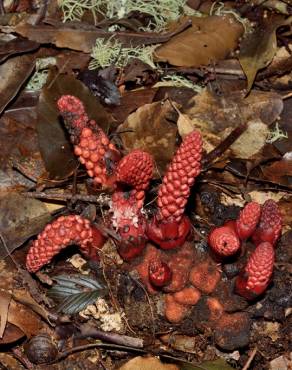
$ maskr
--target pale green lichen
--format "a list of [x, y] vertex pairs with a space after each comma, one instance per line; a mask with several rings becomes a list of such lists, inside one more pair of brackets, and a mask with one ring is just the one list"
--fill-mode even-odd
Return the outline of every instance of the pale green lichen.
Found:
[[80, 20], [86, 11], [90, 11], [93, 15], [95, 22], [98, 13], [101, 13], [107, 19], [111, 19], [115, 18], [120, 19], [125, 17], [130, 13], [136, 11], [150, 15], [153, 19], [153, 22], [145, 28], [148, 31], [152, 30], [158, 32], [165, 29], [168, 23], [177, 19], [184, 13], [184, 7], [186, 3], [186, 0], [125, 0], [114, 0], [110, 1], [102, 0], [58, 0], [58, 5], [61, 9], [63, 13], [63, 22]]
[[288, 134], [279, 128], [279, 126], [278, 122], [275, 124], [275, 128], [268, 133], [268, 136], [266, 140], [266, 143], [270, 143], [271, 144], [280, 139], [285, 138], [287, 139], [288, 138]]
[[202, 87], [193, 83], [193, 82], [188, 79], [184, 77], [179, 75], [174, 74], [172, 75], [167, 75], [162, 78], [162, 83], [160, 83], [160, 86], [162, 86], [163, 82], [166, 82], [167, 86], [180, 87], [186, 87], [192, 89], [197, 92], [201, 92], [202, 91]]
[[157, 45], [146, 46], [142, 46], [131, 48], [123, 47], [121, 43], [117, 40], [112, 38], [105, 40], [102, 38], [98, 38], [94, 47], [93, 47], [91, 55], [92, 59], [89, 64], [89, 69], [105, 68], [111, 65], [114, 65], [121, 68], [127, 65], [131, 58], [136, 58], [147, 64], [154, 69], [157, 68], [153, 60], [153, 52]]
[[41, 58], [37, 59], [36, 64], [35, 71], [31, 78], [29, 80], [25, 88], [26, 90], [33, 91], [37, 91], [41, 89], [45, 85], [47, 78], [49, 70], [48, 67], [51, 65], [55, 65], [56, 63], [56, 59], [52, 57], [48, 57], [46, 58]]
[[230, 14], [236, 19], [236, 21], [242, 24], [245, 33], [250, 29], [252, 28], [250, 21], [246, 18], [241, 17], [239, 13], [235, 10], [230, 8], [225, 7], [225, 4], [222, 2], [214, 2], [211, 7], [211, 8], [209, 13], [211, 17], [213, 15], [222, 16]]

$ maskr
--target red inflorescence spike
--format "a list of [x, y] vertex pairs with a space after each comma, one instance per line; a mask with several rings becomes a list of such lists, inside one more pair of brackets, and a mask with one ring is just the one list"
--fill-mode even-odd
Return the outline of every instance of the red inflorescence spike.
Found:
[[150, 224], [147, 231], [149, 238], [159, 245], [164, 249], [171, 249], [182, 245], [190, 229], [190, 222], [184, 214], [184, 209], [190, 194], [190, 190], [196, 178], [199, 174], [201, 169], [202, 142], [201, 133], [194, 131], [185, 137], [180, 147], [176, 153], [164, 177], [158, 193], [158, 212], [156, 216]]
[[242, 296], [248, 300], [254, 299], [265, 291], [269, 284], [272, 276], [275, 256], [274, 249], [271, 243], [267, 242], [262, 242], [257, 246], [255, 250], [251, 255], [245, 268], [237, 277], [235, 283], [235, 289], [236, 293]]
[[261, 208], [259, 204], [255, 202], [249, 202], [241, 211], [239, 217], [236, 221], [236, 230], [239, 237], [242, 240], [248, 239], [253, 233], [255, 230], [258, 223], [260, 219], [261, 212]]
[[262, 209], [262, 213], [260, 218], [260, 222], [254, 233], [252, 237], [253, 240], [256, 245], [262, 242], [270, 242], [274, 247], [281, 234], [282, 226], [282, 217], [278, 206], [276, 202], [270, 199], [263, 204]]
[[43, 266], [50, 262], [54, 256], [58, 254], [63, 249], [72, 244], [78, 244], [83, 254], [91, 258], [98, 258], [97, 254], [97, 250], [103, 246], [105, 240], [101, 233], [94, 227], [90, 224], [89, 220], [77, 215], [71, 215], [69, 216], [62, 216], [46, 226], [44, 230], [38, 235], [37, 239], [32, 244], [29, 250], [26, 261], [26, 267], [29, 272], [36, 272]]
[[239, 251], [240, 247], [240, 241], [238, 237], [231, 227], [227, 226], [217, 227], [217, 228], [213, 229], [209, 235], [208, 242], [210, 246], [215, 253], [217, 255], [221, 257], [226, 257], [231, 256], [235, 254]]
[[131, 186], [138, 191], [141, 190], [145, 190], [148, 186], [153, 174], [154, 161], [151, 155], [141, 150], [137, 149], [138, 150], [134, 150], [124, 157], [122, 158], [117, 167], [116, 172], [117, 181]]
[[86, 167], [88, 175], [93, 178], [95, 184], [107, 187], [112, 187], [115, 182], [115, 170], [120, 158], [120, 154], [115, 145], [110, 142], [107, 136], [94, 120], [89, 120], [82, 102], [76, 97], [68, 95], [64, 95], [58, 100], [57, 104], [61, 114], [63, 117], [67, 128], [70, 134], [71, 141], [74, 145], [74, 152], [78, 157], [80, 162]]
[[[121, 239], [116, 241], [119, 253], [124, 260], [128, 261], [139, 255], [144, 248], [147, 240], [146, 233], [146, 219], [144, 215], [141, 211], [143, 205], [144, 193], [143, 191], [137, 192], [134, 190], [127, 192], [117, 191], [113, 194], [111, 204], [111, 213], [112, 211], [111, 223], [120, 238]], [[136, 199], [139, 193], [142, 201]]]

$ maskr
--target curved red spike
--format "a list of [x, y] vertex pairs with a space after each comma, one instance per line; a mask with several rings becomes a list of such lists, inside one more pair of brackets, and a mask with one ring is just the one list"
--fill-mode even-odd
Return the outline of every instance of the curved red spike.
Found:
[[91, 258], [98, 258], [97, 251], [99, 249], [103, 246], [105, 239], [101, 233], [94, 227], [90, 224], [89, 220], [77, 215], [72, 215], [68, 216], [62, 216], [46, 226], [44, 230], [38, 235], [37, 239], [32, 244], [28, 252], [26, 260], [26, 267], [29, 272], [36, 272], [43, 266], [49, 263], [55, 255], [56, 255], [70, 244], [78, 244], [83, 254]]

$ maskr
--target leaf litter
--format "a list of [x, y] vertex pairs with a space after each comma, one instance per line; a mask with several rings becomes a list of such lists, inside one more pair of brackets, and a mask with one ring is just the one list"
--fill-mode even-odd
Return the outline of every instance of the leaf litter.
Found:
[[[0, 348], [13, 351], [8, 355], [21, 366], [28, 363], [26, 348], [19, 340], [49, 333], [53, 341], [65, 344], [55, 359], [59, 364], [50, 364], [52, 369], [74, 367], [76, 363], [85, 368], [92, 366], [109, 369], [205, 369], [210, 370], [238, 368], [259, 370], [289, 356], [288, 332], [291, 302], [291, 256], [285, 248], [291, 232], [291, 113], [291, 11], [285, 1], [248, 3], [238, 2], [154, 1], [48, 0], [42, 5], [37, 1], [20, 0], [16, 6], [3, 1], [0, 18], [1, 133], [0, 180], [0, 251], [1, 263]], [[152, 214], [158, 186], [165, 171], [182, 139], [194, 129], [200, 130], [203, 138], [203, 170], [192, 193], [188, 208], [195, 234], [196, 249], [202, 252], [207, 245], [205, 235], [211, 227], [233, 218], [246, 201], [254, 200], [262, 204], [267, 199], [277, 200], [283, 217], [283, 236], [276, 251], [277, 260], [273, 283], [266, 295], [257, 302], [241, 306], [227, 291], [227, 287], [201, 299], [197, 308], [179, 325], [173, 325], [166, 321], [161, 295], [149, 295], [141, 282], [122, 261], [116, 250], [116, 233], [107, 227], [107, 210], [110, 193], [93, 187], [83, 166], [79, 165], [56, 105], [57, 100], [64, 94], [76, 95], [84, 104], [89, 118], [95, 120], [125, 156], [135, 149], [144, 150], [154, 157], [155, 173], [146, 198], [146, 213]], [[100, 255], [100, 261], [86, 260], [85, 267], [67, 262], [77, 253], [74, 244], [32, 278], [23, 268], [30, 243], [47, 223], [61, 215], [84, 214], [89, 201], [95, 208], [91, 218], [102, 233], [110, 238]], [[226, 300], [232, 308], [227, 319], [243, 313], [252, 323], [251, 329], [244, 328], [238, 335], [245, 339], [244, 348], [231, 339], [234, 332], [212, 334], [212, 324], [208, 317], [207, 301], [215, 297]], [[39, 61], [48, 58], [55, 59], [44, 68], [39, 68]], [[224, 348], [240, 351], [238, 357], [227, 356]], [[84, 339], [84, 345], [77, 346], [73, 339], [79, 337]]]

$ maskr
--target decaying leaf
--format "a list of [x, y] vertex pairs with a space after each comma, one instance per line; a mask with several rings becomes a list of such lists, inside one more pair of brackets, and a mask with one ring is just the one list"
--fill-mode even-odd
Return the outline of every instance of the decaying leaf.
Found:
[[232, 367], [226, 363], [226, 361], [222, 359], [218, 359], [213, 361], [208, 361], [204, 362], [198, 366], [189, 364], [187, 363], [183, 364], [180, 370], [197, 370], [201, 369], [208, 370], [231, 370], [234, 368]]
[[0, 113], [2, 113], [5, 108], [10, 101], [14, 98], [24, 83], [33, 71], [35, 64], [36, 54], [28, 54], [24, 55], [13, 57], [6, 61], [4, 64], [0, 65], [0, 73], [1, 77], [0, 84]]
[[230, 15], [221, 17], [217, 16], [201, 17], [189, 17], [192, 21], [192, 26], [181, 33], [173, 37], [166, 43], [156, 49], [155, 54], [157, 61], [166, 61], [175, 66], [194, 67], [199, 67], [224, 58], [237, 47], [238, 40], [243, 32], [243, 28], [241, 24], [236, 21], [234, 17]]
[[8, 315], [9, 306], [11, 299], [11, 294], [7, 293], [8, 292], [1, 291], [0, 294], [0, 338], [2, 338], [4, 333], [7, 321]]
[[0, 197], [0, 225], [1, 235], [5, 242], [5, 247], [1, 239], [0, 246], [0, 258], [4, 258], [12, 252], [16, 248], [22, 244], [30, 237], [41, 231], [45, 225], [49, 222], [51, 217], [45, 205], [41, 202], [35, 199], [26, 198], [17, 193], [9, 193]]
[[204, 131], [209, 131], [217, 133], [229, 127], [235, 127], [241, 123], [260, 118], [262, 122], [268, 125], [275, 121], [281, 113], [283, 108], [282, 98], [278, 94], [271, 92], [252, 91], [248, 97], [244, 98], [242, 92], [233, 92], [231, 94], [220, 96], [214, 95], [216, 94], [206, 88], [202, 93], [193, 97], [189, 103], [190, 108], [188, 108], [184, 111], [195, 124], [195, 127]]
[[278, 15], [274, 15], [268, 18], [245, 38], [241, 45], [239, 59], [241, 65], [247, 77], [247, 94], [251, 88], [256, 75], [259, 70], [267, 66], [272, 61], [277, 49], [276, 29], [282, 25], [287, 24], [292, 21], [288, 19], [287, 20], [282, 16]]
[[262, 169], [264, 176], [264, 178], [277, 184], [292, 187], [291, 181], [292, 175], [292, 160], [287, 160], [283, 159], [275, 162], [270, 165], [263, 168]]
[[[53, 43], [60, 48], [68, 48], [74, 50], [82, 51], [85, 53], [90, 53], [92, 48], [94, 45], [97, 38], [103, 38], [108, 39], [112, 37], [116, 38], [125, 46], [135, 47], [141, 45], [158, 44], [167, 41], [174, 35], [180, 32], [188, 26], [189, 24], [188, 20], [182, 24], [173, 32], [165, 33], [164, 34], [151, 32], [130, 32], [107, 32], [101, 29], [83, 24], [83, 28], [70, 27], [62, 25], [61, 27], [57, 28], [47, 25], [33, 25], [29, 22], [22, 21], [14, 27], [9, 28], [10, 32], [15, 32], [28, 39], [43, 44]], [[6, 27], [6, 33], [8, 30]]]
[[38, 108], [38, 121], [37, 128], [41, 153], [45, 163], [46, 168], [51, 178], [56, 179], [63, 179], [72, 174], [78, 163], [74, 155], [66, 132], [62, 125], [57, 108], [56, 103], [59, 97], [64, 94], [69, 94], [74, 95], [81, 99], [85, 106], [89, 117], [94, 120], [107, 132], [113, 120], [110, 115], [106, 113], [104, 109], [98, 101], [90, 92], [88, 88], [81, 82], [71, 76], [63, 75], [52, 75], [50, 80], [45, 88], [44, 87], [39, 99]]
[[24, 332], [19, 328], [17, 326], [10, 323], [7, 323], [4, 333], [3, 338], [0, 338], [0, 345], [3, 344], [7, 344], [12, 343], [17, 341], [25, 336]]
[[259, 120], [253, 120], [248, 123], [247, 128], [243, 134], [233, 143], [231, 147], [233, 154], [236, 158], [247, 159], [253, 156], [257, 153], [264, 147], [266, 143], [266, 139], [269, 131], [267, 126]]
[[15, 38], [7, 42], [1, 43], [0, 44], [0, 61], [1, 63], [5, 61], [6, 59], [15, 54], [18, 54], [35, 50], [39, 47], [39, 44], [33, 41], [21, 38]]
[[139, 356], [132, 359], [126, 363], [126, 364], [119, 368], [119, 370], [138, 370], [136, 369], [143, 370], [179, 370], [178, 366], [170, 364], [164, 364], [156, 357], [143, 357]]
[[172, 157], [175, 150], [177, 127], [175, 123], [176, 121], [176, 112], [168, 100], [163, 102], [157, 102], [150, 104], [146, 104], [130, 115], [127, 119], [118, 129], [124, 146], [127, 151], [138, 148], [146, 151], [153, 155], [159, 175], [162, 175], [166, 166]]
[[12, 300], [9, 307], [8, 317], [7, 321], [16, 326], [23, 331], [28, 338], [33, 335], [37, 334], [41, 327], [41, 323], [40, 318], [29, 309], [22, 305]]

